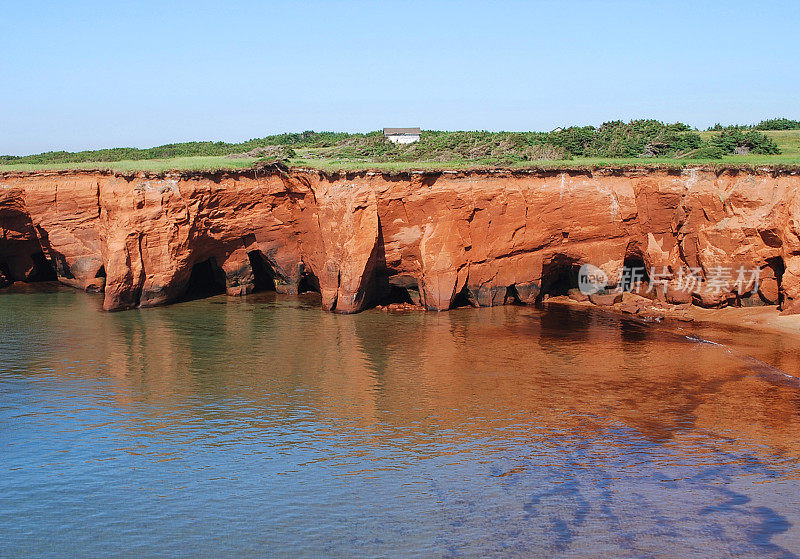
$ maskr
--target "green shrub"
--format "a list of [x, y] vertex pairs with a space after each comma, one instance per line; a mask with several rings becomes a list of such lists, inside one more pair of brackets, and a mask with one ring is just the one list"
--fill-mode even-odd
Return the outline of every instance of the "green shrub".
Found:
[[788, 118], [777, 118], [775, 119], [771, 119], [763, 120], [753, 128], [757, 130], [800, 130], [800, 121], [787, 119]]
[[732, 154], [737, 147], [743, 147], [748, 149], [752, 153], [770, 155], [776, 155], [781, 153], [776, 143], [764, 134], [753, 130], [745, 131], [740, 128], [731, 127], [723, 130], [720, 134], [709, 139], [708, 145], [716, 147], [722, 150], [724, 154]]
[[625, 123], [621, 121], [608, 122], [599, 127], [592, 141], [585, 151], [586, 155], [598, 157], [626, 157], [653, 156], [672, 157], [696, 149], [702, 145], [702, 140], [697, 133], [689, 132], [689, 126], [682, 123], [666, 124], [656, 120], [646, 119]]

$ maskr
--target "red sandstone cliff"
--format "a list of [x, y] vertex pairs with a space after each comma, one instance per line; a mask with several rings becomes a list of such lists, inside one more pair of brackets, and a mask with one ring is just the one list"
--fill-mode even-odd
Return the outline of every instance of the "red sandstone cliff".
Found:
[[[613, 284], [625, 259], [674, 273], [682, 267], [700, 268], [705, 277], [717, 266], [761, 268], [760, 300], [782, 304], [786, 312], [800, 312], [800, 174], [783, 171], [646, 170], [446, 172], [391, 175], [374, 172], [326, 174], [312, 170], [269, 169], [213, 173], [123, 174], [91, 171], [8, 173], [0, 176], [0, 284], [45, 278], [51, 267], [60, 281], [79, 288], [104, 291], [107, 311], [175, 302], [195, 285], [218, 281], [230, 295], [243, 295], [265, 282], [288, 294], [305, 289], [320, 291], [324, 308], [338, 312], [356, 312], [391, 295], [442, 311], [463, 300], [484, 307], [515, 301], [530, 302], [559, 287], [577, 264], [592, 263], [609, 273]], [[713, 297], [695, 295], [695, 302], [706, 305], [737, 304], [741, 298], [730, 288]], [[672, 298], [689, 300], [693, 294], [672, 292]]]

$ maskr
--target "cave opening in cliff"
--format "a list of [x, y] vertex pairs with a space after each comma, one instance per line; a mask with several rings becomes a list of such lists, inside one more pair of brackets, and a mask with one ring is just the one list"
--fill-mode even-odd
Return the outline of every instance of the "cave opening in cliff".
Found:
[[395, 285], [389, 285], [386, 295], [381, 299], [380, 303], [385, 305], [388, 304], [414, 304], [408, 288]]
[[400, 274], [379, 283], [377, 291], [379, 291], [378, 301], [380, 305], [395, 304], [408, 304], [419, 305], [421, 300], [419, 285], [417, 279], [406, 275]]
[[298, 294], [309, 293], [321, 293], [319, 281], [317, 277], [312, 273], [306, 270], [302, 275], [298, 284]]
[[509, 305], [523, 305], [523, 304], [516, 287], [516, 284], [512, 284], [507, 287], [505, 297], [504, 304]]
[[254, 291], [275, 291], [275, 275], [272, 267], [264, 253], [258, 250], [254, 250], [247, 253], [254, 278]]
[[537, 301], [541, 301], [546, 297], [551, 297], [568, 295], [570, 290], [578, 288], [579, 265], [576, 259], [564, 256], [558, 256], [543, 265], [542, 272], [541, 289]]
[[471, 292], [466, 285], [455, 297], [452, 301], [450, 307], [452, 309], [466, 307], [475, 307], [478, 305], [474, 303], [475, 302]]
[[649, 275], [647, 271], [646, 265], [642, 257], [636, 254], [632, 254], [625, 257], [623, 264], [622, 274], [620, 278], [620, 286], [623, 291], [630, 292], [636, 291], [643, 292], [647, 291], [647, 284], [649, 284]]
[[221, 294], [225, 292], [225, 275], [222, 269], [218, 265], [214, 257], [195, 264], [192, 268], [189, 280], [186, 286], [182, 300], [190, 300], [199, 299]]
[[97, 278], [105, 278], [106, 276], [106, 274], [104, 266], [101, 266], [98, 270], [94, 277]]
[[50, 281], [56, 281], [58, 278], [55, 270], [51, 263], [44, 254], [42, 251], [32, 254], [30, 257], [33, 262], [33, 271], [29, 276], [27, 281], [31, 282]]

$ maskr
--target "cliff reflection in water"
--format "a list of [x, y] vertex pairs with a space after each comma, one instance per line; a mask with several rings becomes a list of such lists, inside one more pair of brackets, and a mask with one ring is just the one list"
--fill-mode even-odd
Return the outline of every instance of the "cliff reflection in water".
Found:
[[[249, 404], [246, 408], [229, 410], [237, 418], [256, 409], [253, 420], [263, 417], [263, 409], [305, 410], [319, 419], [346, 419], [360, 425], [384, 424], [408, 430], [447, 429], [469, 436], [477, 427], [474, 418], [508, 421], [505, 426], [533, 421], [547, 430], [579, 429], [583, 434], [598, 433], [612, 421], [634, 429], [649, 440], [664, 443], [696, 428], [748, 439], [773, 451], [797, 453], [800, 448], [799, 385], [765, 364], [757, 366], [740, 353], [649, 326], [598, 314], [556, 307], [546, 311], [516, 307], [436, 313], [389, 314], [375, 311], [359, 316], [332, 316], [319, 312], [311, 299], [295, 299], [264, 292], [241, 302], [222, 297], [163, 309], [107, 315], [95, 314], [96, 299], [77, 297], [85, 321], [78, 331], [73, 304], [48, 314], [51, 331], [65, 333], [53, 339], [60, 360], [77, 364], [88, 361], [99, 365], [89, 373], [113, 380], [119, 404], [150, 403], [187, 408], [202, 415], [205, 403], [230, 400]], [[800, 376], [800, 357], [785, 337], [741, 331], [743, 341], [756, 336], [763, 345], [762, 358]]]
[[[60, 290], [54, 294], [2, 295], [1, 383], [8, 397], [0, 412], [10, 450], [3, 491], [13, 486], [19, 499], [3, 504], [0, 528], [19, 549], [35, 544], [36, 518], [11, 529], [10, 524], [43, 489], [89, 478], [134, 480], [131, 485], [100, 493], [111, 501], [123, 499], [118, 515], [133, 519], [148, 509], [140, 493], [162, 492], [157, 517], [186, 538], [208, 545], [209, 527], [223, 517], [237, 536], [227, 545], [269, 543], [279, 551], [397, 553], [422, 549], [434, 554], [582, 550], [661, 554], [673, 549], [784, 553], [798, 543], [791, 511], [799, 516], [795, 489], [800, 442], [800, 383], [784, 373], [800, 376], [800, 356], [786, 337], [732, 330], [684, 327], [682, 332], [574, 310], [501, 307], [434, 313], [387, 314], [376, 310], [348, 317], [321, 312], [311, 300], [266, 293], [234, 301], [221, 296], [160, 309], [101, 314], [99, 298]], [[110, 551], [115, 545], [102, 537], [126, 521], [105, 510], [90, 542], [77, 537], [74, 550]], [[189, 524], [177, 514], [182, 498], [205, 503]], [[38, 521], [63, 519], [71, 504], [56, 500]], [[142, 549], [163, 549], [164, 539], [153, 525]], [[726, 344], [702, 343], [694, 335]]]

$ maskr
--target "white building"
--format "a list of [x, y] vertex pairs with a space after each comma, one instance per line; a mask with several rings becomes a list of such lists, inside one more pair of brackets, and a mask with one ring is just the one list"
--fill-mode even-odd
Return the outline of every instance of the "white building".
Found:
[[390, 141], [394, 143], [407, 144], [413, 143], [420, 140], [421, 129], [418, 127], [414, 128], [384, 128], [383, 131], [385, 137]]

